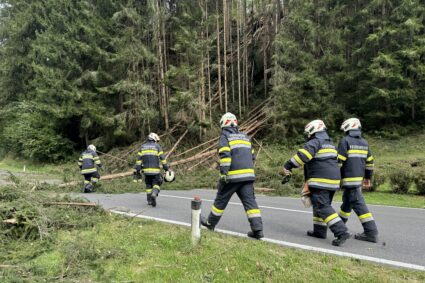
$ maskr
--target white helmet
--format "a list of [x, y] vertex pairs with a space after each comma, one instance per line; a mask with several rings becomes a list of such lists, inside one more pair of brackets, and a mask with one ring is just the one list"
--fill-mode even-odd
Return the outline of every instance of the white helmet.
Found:
[[148, 135], [148, 139], [153, 140], [153, 141], [158, 142], [160, 141], [160, 137], [155, 133], [151, 133]]
[[361, 124], [359, 119], [357, 118], [349, 118], [343, 122], [341, 126], [341, 130], [342, 130], [345, 132], [352, 130], [358, 130], [361, 128]]
[[92, 144], [90, 144], [87, 149], [92, 151], [96, 152], [96, 147]]
[[220, 124], [221, 128], [226, 127], [236, 127], [238, 126], [238, 122], [236, 116], [233, 114], [229, 112], [228, 112], [224, 114], [220, 120]]
[[173, 171], [169, 170], [165, 173], [164, 178], [166, 182], [173, 182], [175, 179], [175, 175]]
[[318, 132], [321, 132], [326, 130], [326, 127], [323, 121], [321, 120], [313, 120], [305, 126], [305, 128], [304, 132], [310, 137], [314, 134]]

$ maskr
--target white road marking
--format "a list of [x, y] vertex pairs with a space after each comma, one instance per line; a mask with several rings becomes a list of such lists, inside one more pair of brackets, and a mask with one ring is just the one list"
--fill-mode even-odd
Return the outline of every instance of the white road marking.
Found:
[[[425, 204], [423, 208], [406, 207], [398, 206], [385, 205], [373, 204], [369, 204], [369, 203], [366, 205], [371, 206], [387, 208], [404, 209], [412, 210], [416, 210], [425, 211]], [[270, 196], [257, 193], [256, 192], [256, 196], [258, 199], [262, 198], [266, 199], [271, 197], [271, 198], [275, 199], [279, 198], [286, 199], [295, 200], [299, 200], [299, 198], [294, 197], [274, 196]], [[202, 192], [209, 191], [207, 192], [214, 191], [215, 190], [209, 189], [191, 189], [193, 190], [188, 190], [184, 192], [191, 191], [200, 191]], [[339, 201], [334, 201], [331, 203], [337, 203], [341, 204], [343, 202]], [[168, 190], [169, 192], [174, 190]]]
[[[322, 248], [306, 245], [289, 242], [268, 238], [263, 238], [262, 241], [268, 242], [284, 246], [317, 252], [325, 253], [340, 256], [353, 258], [377, 263], [382, 264], [411, 269], [422, 271], [425, 271], [425, 266], [396, 261], [380, 258], [345, 252]], [[114, 210], [109, 210], [116, 214], [127, 216], [140, 218], [144, 219], [153, 220], [166, 223], [190, 227], [190, 223], [183, 222], [154, 217]], [[243, 237], [248, 237], [244, 234], [232, 231], [220, 229], [217, 229], [214, 231], [234, 236]]]
[[[296, 212], [309, 214], [313, 214], [312, 213], [311, 211], [299, 210], [290, 209], [275, 207], [267, 206], [263, 206], [259, 205], [259, 208], [263, 208], [267, 209], [283, 211]], [[161, 194], [161, 197], [165, 197], [181, 199], [193, 200], [193, 197], [186, 197], [170, 195], [165, 194]], [[243, 205], [241, 203], [229, 202], [229, 204], [241, 206]], [[214, 202], [214, 200], [206, 199], [202, 199], [202, 201], [213, 202]]]

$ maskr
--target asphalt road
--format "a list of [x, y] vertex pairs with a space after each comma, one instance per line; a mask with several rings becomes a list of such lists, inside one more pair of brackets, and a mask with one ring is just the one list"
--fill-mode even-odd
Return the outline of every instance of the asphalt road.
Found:
[[[258, 195], [257, 200], [262, 212], [264, 226], [265, 240], [282, 245], [368, 260], [385, 264], [416, 269], [425, 271], [425, 209], [416, 209], [371, 205], [369, 207], [377, 223], [380, 234], [380, 242], [376, 244], [364, 242], [353, 239], [349, 240], [341, 247], [333, 247], [331, 243], [333, 236], [329, 230], [327, 240], [308, 237], [305, 232], [312, 227], [312, 210], [304, 208], [299, 199]], [[183, 224], [190, 223], [191, 216], [190, 201], [196, 194], [202, 198], [202, 214], [207, 216], [215, 196], [215, 191], [197, 189], [188, 191], [161, 191], [156, 209], [148, 207], [145, 193], [107, 194], [84, 194], [88, 200], [97, 202], [106, 209], [126, 212], [130, 214], [167, 222]], [[241, 235], [249, 231], [249, 225], [242, 206], [236, 194], [229, 204], [217, 228], [229, 234]], [[348, 223], [349, 230], [354, 233], [362, 232], [362, 226], [353, 212]], [[334, 208], [338, 209], [340, 202], [334, 202]]]

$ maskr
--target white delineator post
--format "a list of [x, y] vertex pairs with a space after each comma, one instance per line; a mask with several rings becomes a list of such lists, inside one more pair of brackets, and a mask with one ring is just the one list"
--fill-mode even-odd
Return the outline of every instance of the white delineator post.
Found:
[[199, 196], [195, 196], [193, 200], [191, 202], [192, 215], [191, 228], [191, 233], [192, 243], [194, 246], [198, 244], [200, 240], [201, 234], [200, 224], [201, 208], [201, 200]]

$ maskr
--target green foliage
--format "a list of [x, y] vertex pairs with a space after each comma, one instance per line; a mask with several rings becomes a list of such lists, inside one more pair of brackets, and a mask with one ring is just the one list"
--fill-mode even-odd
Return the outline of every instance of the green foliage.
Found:
[[[229, 6], [229, 20], [224, 28], [222, 1], [201, 0], [161, 1], [105, 0], [0, 0], [0, 155], [11, 152], [33, 160], [46, 161], [64, 160], [90, 143], [95, 143], [101, 151], [142, 140], [150, 131], [162, 131], [178, 125], [176, 136], [189, 126], [187, 139], [199, 141], [217, 130], [213, 123], [223, 112], [218, 93], [224, 92], [224, 72], [227, 76], [228, 111], [242, 112], [241, 120], [246, 120], [250, 109], [264, 100], [263, 87], [273, 87], [273, 103], [266, 111], [271, 119], [267, 138], [282, 140], [288, 137], [299, 137], [306, 121], [323, 118], [330, 129], [337, 129], [342, 119], [353, 115], [364, 119], [365, 129], [393, 137], [402, 136], [408, 129], [417, 128], [425, 122], [425, 4], [418, 0], [356, 1], [322, 1], [300, 0], [280, 1], [238, 1]], [[222, 90], [218, 90], [218, 66], [223, 77]], [[220, 39], [221, 63], [217, 55], [217, 35]], [[237, 26], [241, 26], [239, 33], [240, 43], [236, 46]], [[242, 78], [238, 81], [237, 68], [242, 68]], [[238, 101], [239, 83], [244, 98]], [[226, 34], [227, 50], [223, 50], [224, 34]], [[222, 64], [226, 53], [227, 67]]]
[[425, 195], [425, 173], [422, 169], [421, 171], [417, 172], [414, 177], [414, 180], [418, 194], [423, 195]]
[[382, 185], [386, 182], [386, 175], [384, 174], [379, 170], [375, 170], [372, 179], [372, 187], [368, 190], [371, 191], [375, 191]]
[[337, 128], [344, 118], [355, 115], [366, 120], [364, 124], [367, 129], [380, 129], [384, 125], [405, 125], [424, 122], [425, 114], [424, 94], [425, 78], [424, 47], [425, 35], [425, 4], [421, 1], [399, 0], [379, 1], [331, 2], [300, 0], [302, 1], [288, 1], [289, 12], [274, 42], [275, 51], [273, 55], [274, 66], [273, 81], [273, 89], [276, 97], [274, 130], [280, 134], [291, 135], [298, 134], [308, 120], [322, 118], [332, 128]]
[[391, 183], [392, 189], [394, 193], [407, 193], [413, 180], [413, 176], [410, 171], [403, 169], [405, 168], [401, 168], [399, 169], [395, 169], [390, 173], [389, 178]]
[[[38, 192], [34, 192], [28, 184], [15, 182], [15, 185], [3, 187], [0, 196], [0, 231], [3, 241], [22, 239], [31, 240], [48, 238], [52, 236], [51, 232], [56, 230], [65, 229], [63, 230], [87, 227], [91, 227], [95, 222], [96, 218], [102, 216], [98, 207], [74, 207], [46, 205], [46, 203], [58, 201], [73, 201], [71, 197], [67, 196], [63, 196], [49, 195]], [[12, 220], [15, 222], [5, 224], [4, 220]], [[86, 217], [79, 217], [80, 213], [84, 213]]]

